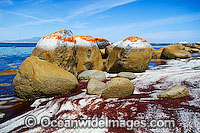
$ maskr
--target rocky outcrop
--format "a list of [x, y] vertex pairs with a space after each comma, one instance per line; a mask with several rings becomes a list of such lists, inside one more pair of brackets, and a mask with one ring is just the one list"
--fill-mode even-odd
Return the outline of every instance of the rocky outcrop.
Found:
[[183, 49], [185, 48], [181, 45], [170, 45], [172, 46], [168, 46], [164, 48], [161, 55], [161, 59], [170, 59], [183, 58], [187, 58], [191, 57], [190, 53]]
[[76, 36], [76, 42], [77, 48], [76, 52], [77, 66], [77, 73], [81, 73], [83, 71], [95, 69], [100, 70], [104, 69], [103, 68], [103, 62], [101, 54], [99, 49], [96, 43], [94, 38], [91, 36]]
[[160, 59], [162, 52], [164, 48], [159, 48], [161, 49], [154, 50], [152, 54], [152, 59]]
[[40, 39], [32, 53], [31, 56], [37, 56], [41, 59], [45, 60], [53, 64], [57, 64], [60, 67], [76, 75], [77, 75], [76, 65], [77, 63], [75, 52], [76, 48], [76, 42], [75, 37], [74, 37], [72, 32], [69, 30], [64, 29], [48, 35]]
[[120, 74], [119, 72], [117, 76], [120, 77], [127, 78], [131, 80], [136, 78], [136, 75], [134, 73], [130, 72], [120, 72]]
[[106, 46], [110, 45], [110, 43], [107, 39], [101, 38], [94, 38], [99, 48], [99, 49], [103, 49], [107, 47]]
[[78, 79], [83, 80], [88, 80], [94, 78], [92, 79], [96, 79], [102, 81], [106, 80], [106, 77], [104, 72], [97, 70], [87, 70], [89, 71], [85, 71], [78, 75]]
[[106, 88], [106, 84], [105, 83], [100, 81], [96, 79], [91, 79], [88, 83], [87, 90], [87, 94], [99, 95], [103, 93], [101, 92]]
[[141, 38], [137, 37], [128, 37], [122, 41], [118, 42], [114, 45], [114, 47], [108, 57], [106, 67], [106, 71], [109, 72], [118, 72], [125, 71], [138, 72], [142, 72], [146, 70], [148, 66], [152, 56], [152, 46], [145, 40]]
[[13, 81], [13, 87], [15, 92], [20, 98], [27, 99], [32, 99], [30, 100], [36, 99], [42, 97], [49, 97], [61, 94], [65, 94], [70, 92], [76, 89], [78, 82], [75, 76], [72, 74], [62, 69], [56, 65], [50, 63], [44, 60], [42, 60], [35, 56], [30, 56], [32, 57], [29, 57], [23, 62], [19, 68], [19, 71]]
[[122, 78], [118, 77], [120, 78], [115, 78], [111, 79], [111, 80], [107, 85], [106, 89], [104, 90], [103, 90], [102, 94], [102, 98], [122, 98], [130, 95], [133, 94], [134, 90], [134, 86], [133, 83], [131, 83], [129, 79], [125, 78]]
[[177, 86], [174, 86], [162, 92], [157, 95], [158, 98], [179, 98], [187, 96], [190, 96], [189, 91], [185, 86], [175, 85]]

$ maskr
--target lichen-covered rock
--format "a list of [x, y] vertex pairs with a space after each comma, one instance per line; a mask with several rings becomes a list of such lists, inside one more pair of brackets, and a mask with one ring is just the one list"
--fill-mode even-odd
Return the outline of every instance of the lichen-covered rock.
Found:
[[102, 70], [103, 68], [103, 64], [101, 54], [95, 39], [91, 36], [78, 36], [74, 37], [72, 32], [69, 30], [64, 29], [51, 34], [44, 37], [38, 42], [34, 50], [31, 55], [33, 56], [37, 56], [41, 59], [46, 60], [52, 64], [56, 64], [60, 67], [74, 74], [74, 75], [78, 75], [81, 72], [86, 70], [95, 69]]
[[106, 80], [106, 76], [104, 72], [103, 71], [95, 70], [89, 70], [85, 71], [81, 73], [78, 75], [78, 79], [83, 80], [88, 80], [94, 78], [92, 79], [96, 79], [102, 81]]
[[175, 85], [177, 86], [174, 86], [162, 92], [157, 95], [158, 98], [179, 98], [187, 96], [190, 96], [189, 91], [185, 86]]
[[105, 83], [100, 81], [96, 79], [91, 79], [88, 83], [87, 90], [87, 94], [91, 94], [98, 95], [102, 94], [102, 91], [106, 88], [106, 84]]
[[164, 48], [161, 55], [161, 59], [170, 59], [183, 58], [187, 58], [191, 57], [190, 53], [183, 49], [185, 48], [181, 45], [170, 45], [172, 46], [168, 46]]
[[44, 60], [42, 60], [35, 56], [30, 56], [32, 57], [29, 57], [23, 62], [19, 68], [19, 72], [15, 77], [13, 81], [13, 87], [15, 92], [20, 98], [27, 99], [36, 99], [42, 97], [49, 97], [61, 94], [65, 94], [70, 92], [76, 89], [78, 82], [75, 76], [67, 71], [64, 70], [59, 67]]
[[111, 79], [111, 80], [107, 85], [106, 89], [104, 90], [103, 90], [102, 94], [102, 98], [122, 98], [130, 95], [133, 94], [134, 90], [134, 86], [133, 83], [131, 83], [129, 79], [125, 78], [123, 78], [117, 77], [119, 78], [115, 78]]
[[141, 38], [137, 37], [129, 37], [119, 42], [118, 41], [115, 45], [114, 43], [114, 47], [108, 57], [106, 67], [106, 71], [109, 72], [118, 72], [125, 71], [138, 72], [142, 72], [146, 70], [152, 57], [152, 46], [145, 40]]
[[160, 59], [162, 52], [164, 48], [159, 48], [161, 49], [154, 50], [152, 54], [152, 59]]
[[103, 49], [107, 47], [106, 46], [110, 45], [110, 43], [107, 39], [101, 38], [94, 38], [99, 48], [99, 49]]
[[32, 53], [31, 56], [37, 56], [41, 59], [46, 60], [51, 63], [53, 64], [57, 64], [60, 67], [76, 75], [77, 75], [76, 64], [77, 64], [76, 59], [76, 44], [75, 46], [76, 42], [75, 37], [74, 37], [72, 32], [69, 30], [64, 29], [48, 35], [40, 39], [40, 40], [37, 44]]
[[76, 53], [77, 63], [77, 72], [80, 73], [83, 71], [95, 69], [100, 70], [104, 69], [103, 68], [103, 63], [100, 51], [96, 43], [94, 38], [91, 36], [76, 36], [76, 41], [77, 49]]
[[134, 73], [130, 72], [120, 72], [120, 74], [119, 72], [117, 76], [120, 77], [127, 78], [131, 80], [136, 78], [136, 75]]

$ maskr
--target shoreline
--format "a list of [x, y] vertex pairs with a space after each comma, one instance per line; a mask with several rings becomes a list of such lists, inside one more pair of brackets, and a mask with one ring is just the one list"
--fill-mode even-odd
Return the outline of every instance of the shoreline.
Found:
[[[164, 65], [160, 65], [153, 67], [145, 72], [141, 73], [136, 73], [137, 78], [131, 81], [135, 84], [135, 94], [132, 95], [125, 98], [109, 99], [106, 100], [93, 95], [85, 95], [85, 85], [80, 85], [83, 91], [77, 92], [80, 94], [71, 96], [69, 95], [58, 96], [54, 98], [42, 98], [35, 101], [31, 106], [36, 108], [5, 122], [1, 124], [2, 128], [2, 131], [16, 131], [26, 130], [30, 131], [33, 130], [37, 131], [41, 130], [38, 126], [33, 129], [26, 129], [26, 127], [22, 126], [22, 120], [29, 114], [36, 115], [38, 120], [41, 118], [37, 115], [39, 112], [43, 114], [42, 116], [50, 115], [50, 117], [55, 116], [61, 118], [67, 113], [69, 117], [75, 115], [75, 118], [83, 117], [87, 116], [91, 117], [95, 115], [95, 114], [100, 117], [102, 111], [109, 119], [112, 115], [117, 118], [116, 112], [121, 112], [125, 118], [132, 119], [139, 119], [137, 115], [136, 116], [132, 114], [126, 115], [126, 110], [124, 113], [117, 109], [118, 105], [117, 103], [121, 101], [124, 104], [127, 111], [131, 107], [136, 109], [136, 114], [143, 113], [146, 117], [157, 110], [159, 108], [154, 108], [154, 111], [149, 109], [149, 105], [157, 106], [157, 107], [161, 106], [165, 108], [159, 110], [162, 115], [157, 116], [155, 113], [152, 117], [157, 119], [164, 115], [167, 120], [169, 114], [178, 114], [175, 118], [177, 120], [181, 119], [183, 120], [185, 116], [180, 116], [182, 111], [179, 109], [183, 108], [191, 110], [194, 113], [199, 113], [200, 111], [198, 105], [199, 98], [197, 97], [200, 92], [198, 88], [200, 88], [200, 86], [196, 83], [200, 82], [197, 77], [200, 77], [200, 66], [198, 70], [196, 67], [200, 61], [200, 57], [192, 57], [188, 59], [174, 60], [169, 60], [168, 64]], [[157, 93], [177, 83], [185, 84], [189, 89], [192, 93], [190, 97], [179, 98], [175, 100], [171, 99], [159, 99], [155, 97]], [[112, 109], [108, 106], [102, 106], [102, 103], [113, 103], [113, 105], [117, 111]], [[179, 131], [180, 127], [178, 128], [165, 130], [168, 131]], [[55, 129], [51, 129], [41, 129], [44, 131], [55, 131]], [[110, 128], [104, 131], [116, 131], [114, 128]], [[70, 131], [81, 131], [81, 129], [70, 129]], [[192, 118], [191, 113], [187, 113], [187, 116]], [[106, 74], [108, 78], [113, 74]], [[13, 129], [11, 125], [15, 125], [14, 130]], [[10, 124], [9, 130], [6, 127]], [[110, 110], [110, 114], [105, 113]], [[195, 90], [194, 86], [198, 87]], [[157, 132], [161, 129], [156, 129]], [[180, 80], [174, 80], [174, 78], [178, 79]], [[47, 112], [53, 112], [53, 114], [49, 113]], [[140, 131], [147, 131], [143, 129]], [[197, 78], [194, 78], [196, 74]], [[157, 89], [161, 85], [163, 86]], [[144, 86], [141, 89], [140, 86]], [[97, 111], [101, 109], [101, 112]], [[179, 125], [182, 123], [176, 123]], [[55, 109], [58, 111], [53, 111]], [[144, 110], [149, 110], [147, 112]], [[179, 112], [174, 112], [176, 110]], [[134, 113], [135, 111], [131, 112]]]

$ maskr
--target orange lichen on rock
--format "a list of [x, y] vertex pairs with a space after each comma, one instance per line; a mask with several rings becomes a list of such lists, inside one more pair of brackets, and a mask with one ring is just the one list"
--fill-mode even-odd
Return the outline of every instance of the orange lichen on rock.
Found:
[[52, 39], [63, 40], [64, 42], [69, 41], [67, 42], [72, 42], [76, 43], [76, 41], [74, 37], [72, 36], [68, 37], [64, 34], [61, 33], [65, 31], [65, 29], [62, 30], [60, 30], [48, 35], [42, 38], [45, 39], [45, 38], [48, 39]]
[[89, 35], [90, 36], [82, 36], [79, 35], [75, 36], [75, 38], [79, 37], [84, 40], [96, 43], [95, 38]]
[[94, 37], [95, 41], [104, 42], [110, 42], [106, 39], [102, 38], [95, 38]]
[[128, 40], [132, 42], [136, 42], [140, 40], [142, 42], [147, 42], [147, 41], [139, 37], [128, 37], [122, 41], [124, 42]]

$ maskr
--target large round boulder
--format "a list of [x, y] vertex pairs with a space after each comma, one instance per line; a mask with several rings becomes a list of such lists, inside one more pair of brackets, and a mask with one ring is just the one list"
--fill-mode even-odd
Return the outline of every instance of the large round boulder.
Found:
[[83, 71], [95, 69], [100, 70], [104, 69], [103, 68], [103, 62], [101, 54], [99, 49], [94, 38], [91, 36], [76, 36], [75, 39], [76, 37], [77, 52], [76, 50], [77, 66], [77, 72], [80, 73]]
[[72, 32], [69, 30], [64, 29], [48, 35], [40, 39], [32, 53], [31, 56], [37, 56], [41, 59], [46, 60], [51, 63], [53, 64], [57, 64], [60, 67], [76, 75], [77, 75], [76, 64], [76, 57], [75, 53], [76, 47], [76, 42], [75, 37], [74, 37]]
[[187, 58], [191, 57], [190, 53], [183, 49], [185, 48], [181, 45], [171, 45], [166, 47], [165, 47], [162, 52], [161, 57], [161, 59], [170, 59], [183, 58]]
[[141, 38], [137, 37], [129, 37], [113, 45], [114, 47], [108, 57], [106, 67], [106, 71], [109, 72], [118, 72], [125, 71], [138, 72], [142, 72], [146, 70], [152, 57], [152, 46], [145, 40]]
[[129, 79], [125, 78], [122, 78], [118, 77], [120, 78], [115, 78], [111, 79], [111, 80], [107, 85], [106, 89], [103, 90], [102, 94], [102, 98], [122, 98], [130, 95], [133, 94], [134, 90], [134, 86], [133, 83], [131, 83]]
[[73, 74], [69, 72], [64, 70], [56, 65], [50, 63], [44, 60], [42, 60], [35, 56], [30, 56], [32, 57], [29, 57], [23, 62], [19, 68], [19, 72], [15, 77], [13, 81], [13, 87], [15, 92], [20, 98], [27, 99], [32, 99], [30, 100], [36, 99], [42, 97], [49, 97], [61, 94], [65, 94], [70, 92], [76, 89], [78, 82], [76, 78]]

